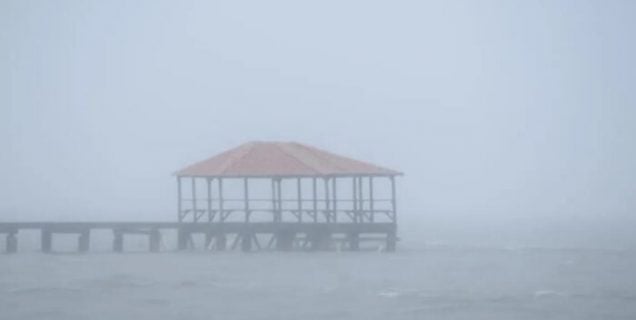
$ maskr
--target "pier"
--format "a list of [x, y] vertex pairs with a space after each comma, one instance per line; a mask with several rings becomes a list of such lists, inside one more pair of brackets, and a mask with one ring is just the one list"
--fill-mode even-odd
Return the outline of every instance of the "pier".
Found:
[[[119, 253], [126, 252], [125, 235], [146, 235], [149, 241], [148, 252], [160, 252], [165, 233], [176, 234], [177, 250], [184, 251], [198, 249], [210, 251], [219, 251], [240, 250], [246, 252], [268, 250], [288, 251], [293, 250], [313, 251], [334, 249], [337, 244], [339, 250], [359, 251], [361, 241], [372, 242], [388, 251], [395, 250], [396, 236], [395, 225], [390, 223], [340, 223], [336, 224], [316, 223], [252, 223], [246, 224], [241, 222], [216, 224], [165, 222], [16, 222], [12, 223], [0, 223], [0, 235], [5, 235], [6, 253], [17, 253], [20, 231], [34, 230], [40, 233], [40, 250], [45, 253], [54, 252], [55, 235], [66, 234], [77, 234], [77, 252], [89, 252], [92, 232], [98, 230], [107, 230], [112, 232], [112, 250]], [[196, 243], [193, 236], [197, 234], [204, 235], [204, 242]]]
[[[391, 252], [395, 250], [398, 239], [396, 177], [403, 174], [397, 171], [337, 155], [312, 147], [296, 143], [264, 142], [251, 142], [189, 166], [175, 173], [177, 185], [177, 220], [170, 222], [0, 222], [0, 234], [6, 237], [6, 253], [17, 253], [20, 230], [36, 230], [40, 232], [40, 250], [46, 253], [53, 252], [55, 236], [61, 234], [77, 235], [77, 252], [89, 252], [91, 245], [91, 232], [98, 230], [111, 230], [114, 252], [126, 252], [125, 239], [127, 235], [140, 235], [148, 237], [148, 252], [160, 252], [166, 233], [176, 234], [176, 249], [182, 251], [199, 248], [211, 251], [242, 250], [246, 252], [263, 250], [296, 251], [340, 250], [357, 251], [365, 248], [363, 244], [371, 244], [370, 248]], [[196, 236], [205, 238], [202, 243], [197, 243]]]

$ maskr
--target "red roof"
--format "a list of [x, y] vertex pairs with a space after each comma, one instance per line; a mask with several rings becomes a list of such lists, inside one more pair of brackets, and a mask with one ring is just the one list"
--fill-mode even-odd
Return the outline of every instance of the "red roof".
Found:
[[250, 142], [203, 161], [191, 165], [177, 172], [177, 176], [233, 177], [270, 177], [293, 176], [349, 176], [358, 175], [381, 176], [390, 176], [401, 175], [400, 172], [341, 156], [309, 146], [297, 143], [267, 142]]

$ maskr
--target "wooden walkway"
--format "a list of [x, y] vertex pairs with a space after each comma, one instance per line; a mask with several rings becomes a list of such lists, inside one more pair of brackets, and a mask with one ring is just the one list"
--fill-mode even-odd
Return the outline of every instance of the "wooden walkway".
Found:
[[89, 252], [92, 230], [110, 230], [113, 234], [113, 252], [125, 252], [125, 235], [146, 235], [149, 240], [149, 252], [160, 252], [162, 248], [161, 244], [164, 233], [172, 231], [177, 234], [177, 250], [189, 250], [195, 247], [194, 235], [204, 235], [203, 249], [216, 251], [233, 250], [251, 251], [256, 250], [280, 250], [284, 251], [295, 250], [330, 250], [338, 248], [353, 251], [359, 250], [361, 241], [375, 241], [388, 252], [395, 251], [397, 239], [395, 223], [323, 223], [269, 222], [181, 223], [175, 222], [0, 222], [0, 234], [6, 234], [6, 253], [14, 253], [18, 252], [18, 237], [21, 230], [35, 230], [40, 232], [41, 251], [46, 253], [53, 252], [53, 240], [55, 234], [74, 234], [78, 236], [78, 252]]

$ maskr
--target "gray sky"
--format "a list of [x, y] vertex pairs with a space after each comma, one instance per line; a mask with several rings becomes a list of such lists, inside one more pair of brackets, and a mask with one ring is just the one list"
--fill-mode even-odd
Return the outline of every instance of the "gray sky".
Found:
[[186, 165], [249, 140], [294, 140], [398, 169], [408, 174], [400, 181], [400, 207], [405, 220], [433, 229], [453, 229], [458, 224], [514, 225], [542, 222], [549, 226], [576, 221], [632, 221], [636, 210], [636, 95], [633, 86], [636, 81], [636, 1], [271, 1], [4, 1], [0, 2], [0, 151], [0, 219], [117, 219], [141, 216], [167, 220], [175, 217], [175, 183], [171, 173]]

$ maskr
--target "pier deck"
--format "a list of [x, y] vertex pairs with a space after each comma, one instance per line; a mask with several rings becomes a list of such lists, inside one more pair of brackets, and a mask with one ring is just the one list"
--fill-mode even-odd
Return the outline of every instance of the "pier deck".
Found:
[[53, 251], [53, 239], [55, 234], [78, 234], [78, 252], [89, 252], [92, 230], [109, 230], [113, 232], [113, 251], [124, 252], [124, 236], [135, 234], [148, 235], [150, 252], [161, 252], [161, 243], [165, 233], [171, 231], [177, 234], [177, 250], [188, 250], [196, 247], [192, 236], [196, 234], [204, 235], [206, 241], [200, 246], [208, 250], [219, 251], [239, 249], [243, 251], [264, 250], [328, 250], [337, 248], [355, 251], [360, 249], [359, 243], [366, 240], [375, 242], [386, 251], [394, 251], [397, 239], [395, 223], [311, 223], [283, 222], [255, 222], [197, 223], [175, 222], [5, 222], [0, 224], [0, 234], [6, 234], [6, 252], [15, 253], [18, 249], [18, 236], [21, 230], [34, 230], [40, 232], [41, 250], [46, 253]]

